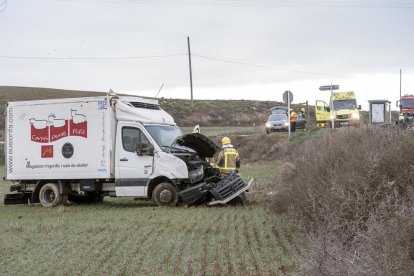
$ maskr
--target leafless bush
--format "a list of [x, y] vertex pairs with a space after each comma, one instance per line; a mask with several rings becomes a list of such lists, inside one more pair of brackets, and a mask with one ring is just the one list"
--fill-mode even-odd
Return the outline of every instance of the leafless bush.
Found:
[[276, 211], [290, 211], [297, 219], [308, 238], [308, 247], [303, 254], [305, 274], [323, 275], [414, 275], [414, 146], [414, 131], [402, 131], [391, 128], [362, 128], [341, 129], [300, 145], [290, 159], [288, 164], [282, 172], [280, 187], [285, 187], [275, 195], [273, 206]]

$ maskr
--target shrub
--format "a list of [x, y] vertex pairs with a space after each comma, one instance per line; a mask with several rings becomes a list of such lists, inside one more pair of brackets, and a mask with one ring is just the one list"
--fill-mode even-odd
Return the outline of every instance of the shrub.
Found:
[[340, 129], [327, 133], [319, 138], [304, 143], [298, 146], [285, 165], [278, 183], [280, 188], [273, 199], [273, 207], [277, 212], [288, 211], [296, 218], [299, 225], [307, 236], [308, 246], [302, 253], [304, 264], [303, 269], [306, 274], [321, 275], [362, 275], [414, 275], [414, 138], [414, 132], [390, 128], [363, 127]]

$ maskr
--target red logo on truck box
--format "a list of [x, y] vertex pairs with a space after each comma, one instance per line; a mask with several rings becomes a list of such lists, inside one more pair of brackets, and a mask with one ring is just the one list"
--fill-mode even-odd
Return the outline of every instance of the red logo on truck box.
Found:
[[71, 119], [62, 119], [56, 118], [56, 114], [50, 114], [47, 120], [38, 120], [32, 117], [29, 121], [31, 125], [31, 140], [35, 142], [42, 143], [46, 143], [53, 142], [68, 136], [77, 136], [87, 138], [87, 125], [86, 116], [82, 114], [78, 114], [76, 110], [71, 110]]
[[33, 118], [29, 120], [29, 121], [31, 125], [31, 140], [35, 142], [44, 143], [48, 143], [49, 141], [49, 128], [46, 120], [36, 120]]
[[42, 145], [41, 148], [41, 158], [53, 158], [53, 145]]

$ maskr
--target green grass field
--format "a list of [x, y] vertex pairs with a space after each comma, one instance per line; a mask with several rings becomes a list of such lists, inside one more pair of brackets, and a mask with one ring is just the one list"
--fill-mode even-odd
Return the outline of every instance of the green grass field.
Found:
[[[272, 190], [272, 180], [278, 173], [277, 165], [259, 165], [243, 166], [242, 174], [246, 181], [254, 176], [255, 184], [249, 197], [251, 203], [246, 207], [193, 207], [179, 206], [175, 208], [158, 208], [150, 201], [135, 201], [131, 199], [106, 198], [101, 205], [75, 205], [46, 209], [38, 204], [6, 206], [0, 203], [0, 275], [7, 275], [159, 275], [284, 275], [294, 273], [298, 265], [295, 255], [298, 251], [299, 237], [286, 216], [278, 216], [270, 212], [267, 206], [267, 191]], [[0, 185], [1, 200], [7, 191], [9, 184], [1, 180]], [[1, 167], [1, 179], [4, 172]]]

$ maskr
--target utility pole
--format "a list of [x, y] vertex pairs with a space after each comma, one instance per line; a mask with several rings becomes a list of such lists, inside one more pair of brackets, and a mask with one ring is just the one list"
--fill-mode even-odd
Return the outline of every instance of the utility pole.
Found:
[[187, 39], [188, 50], [189, 64], [190, 80], [191, 96], [191, 103], [193, 103], [193, 92], [192, 75], [191, 58], [190, 44], [190, 40], [188, 36]]
[[399, 97], [401, 101], [402, 91], [402, 69], [400, 69], [400, 97]]

